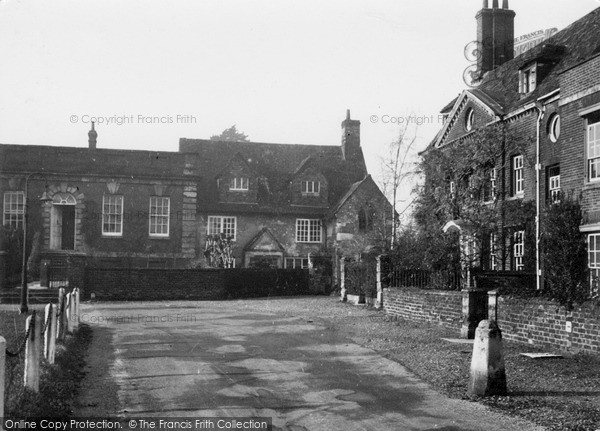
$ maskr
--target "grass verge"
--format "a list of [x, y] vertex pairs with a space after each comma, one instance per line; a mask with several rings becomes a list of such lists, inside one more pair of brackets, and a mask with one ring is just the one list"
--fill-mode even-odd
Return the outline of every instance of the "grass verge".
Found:
[[[543, 350], [505, 340], [503, 344], [509, 395], [502, 397], [483, 398], [476, 400], [504, 413], [525, 418], [550, 430], [585, 431], [595, 431], [600, 429], [600, 357], [586, 354], [564, 354], [563, 359], [549, 359], [533, 360], [519, 355], [525, 352], [538, 352]], [[473, 345], [448, 343], [441, 338], [457, 338], [457, 332], [434, 324], [419, 324], [406, 320], [393, 318], [371, 309], [367, 319], [349, 318], [346, 324], [348, 335], [361, 345], [370, 348], [403, 365], [440, 392], [454, 398], [468, 399], [467, 389]], [[347, 307], [352, 305], [339, 305]]]

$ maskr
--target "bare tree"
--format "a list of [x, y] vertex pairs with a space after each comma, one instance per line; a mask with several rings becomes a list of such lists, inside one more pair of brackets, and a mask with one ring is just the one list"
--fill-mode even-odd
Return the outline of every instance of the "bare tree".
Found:
[[[393, 221], [392, 228], [392, 249], [396, 241], [400, 215], [397, 210], [402, 186], [405, 186], [407, 181], [415, 174], [416, 163], [414, 159], [413, 147], [417, 139], [416, 128], [411, 132], [408, 125], [400, 126], [398, 138], [391, 142], [388, 147], [388, 154], [381, 158], [381, 180], [383, 187], [383, 192], [391, 201], [393, 210], [392, 217]], [[406, 211], [407, 207], [402, 212]]]

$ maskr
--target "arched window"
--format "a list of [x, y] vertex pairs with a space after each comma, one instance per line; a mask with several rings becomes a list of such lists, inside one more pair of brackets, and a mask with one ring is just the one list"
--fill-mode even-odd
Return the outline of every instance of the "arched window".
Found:
[[550, 118], [548, 122], [548, 135], [551, 141], [553, 142], [557, 142], [560, 136], [560, 116], [557, 114], [553, 114]]
[[465, 121], [465, 129], [470, 132], [473, 128], [475, 119], [474, 117], [475, 113], [473, 109], [471, 108], [470, 107], [466, 114]]

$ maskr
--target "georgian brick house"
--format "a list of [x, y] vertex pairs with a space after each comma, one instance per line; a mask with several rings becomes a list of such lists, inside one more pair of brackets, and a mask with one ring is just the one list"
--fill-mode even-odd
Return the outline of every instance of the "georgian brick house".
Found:
[[[208, 235], [223, 234], [233, 240], [233, 265], [238, 267], [267, 266], [294, 268], [308, 266], [308, 254], [334, 257], [339, 254], [355, 254], [375, 245], [384, 245], [391, 235], [392, 207], [367, 172], [360, 144], [360, 121], [350, 120], [349, 111], [342, 125], [342, 145], [326, 146], [272, 144], [181, 139], [179, 152], [160, 152], [100, 149], [96, 144], [97, 134], [92, 125], [87, 148], [22, 145], [0, 145], [0, 187], [3, 226], [21, 229], [25, 221], [24, 210], [27, 202], [28, 249], [32, 250], [35, 236], [39, 238], [40, 257], [55, 263], [78, 259], [100, 266], [157, 267], [184, 267], [202, 259]], [[0, 258], [6, 260], [6, 253], [0, 252]]]
[[[537, 211], [529, 222], [534, 225], [543, 214], [540, 210], [544, 204], [560, 198], [561, 193], [573, 193], [580, 196], [585, 218], [581, 229], [588, 237], [589, 265], [592, 278], [600, 275], [600, 18], [600, 7], [530, 50], [513, 58], [515, 12], [508, 8], [508, 1], [504, 0], [501, 9], [495, 0], [490, 9], [488, 0], [483, 0], [483, 9], [476, 14], [478, 44], [480, 51], [474, 83], [441, 111], [445, 118], [444, 125], [426, 151], [459, 145], [467, 140], [476, 130], [502, 124], [520, 143], [496, 162], [496, 166], [489, 169], [486, 189], [493, 192], [492, 200], [505, 210], [511, 202], [530, 202]], [[481, 267], [497, 270], [528, 270], [542, 276], [541, 250], [536, 248], [536, 241], [544, 233], [510, 224], [503, 213], [504, 221], [495, 231], [489, 233], [489, 241], [481, 246]], [[448, 184], [448, 191], [461, 184]]]
[[199, 243], [203, 244], [208, 236], [222, 233], [235, 239], [234, 257], [236, 266], [248, 267], [262, 265], [291, 268], [308, 266], [308, 255], [329, 255], [358, 254], [372, 246], [384, 246], [391, 236], [392, 207], [367, 172], [360, 143], [360, 122], [350, 119], [350, 112], [342, 123], [342, 146], [330, 146], [269, 144], [249, 142], [223, 142], [181, 138], [180, 153], [196, 155], [198, 173], [201, 177], [198, 187], [197, 225]]

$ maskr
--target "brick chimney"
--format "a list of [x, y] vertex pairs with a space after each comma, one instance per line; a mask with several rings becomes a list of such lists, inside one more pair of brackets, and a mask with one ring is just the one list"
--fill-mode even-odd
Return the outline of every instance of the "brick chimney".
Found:
[[94, 125], [95, 124], [92, 120], [92, 125], [91, 129], [88, 133], [88, 140], [89, 148], [90, 150], [94, 150], [96, 149], [97, 139], [98, 134], [96, 133]]
[[342, 151], [344, 160], [357, 160], [361, 153], [360, 148], [360, 121], [350, 119], [350, 111], [348, 108], [346, 115], [346, 119], [341, 123], [342, 133]]
[[483, 0], [483, 8], [476, 14], [477, 26], [477, 41], [481, 51], [477, 63], [479, 73], [481, 77], [487, 72], [492, 70], [506, 62], [514, 58], [514, 24], [515, 12], [509, 9], [508, 0], [502, 0], [502, 9], [498, 5], [498, 0], [493, 0], [492, 4], [492, 8], [489, 8], [489, 0]]

